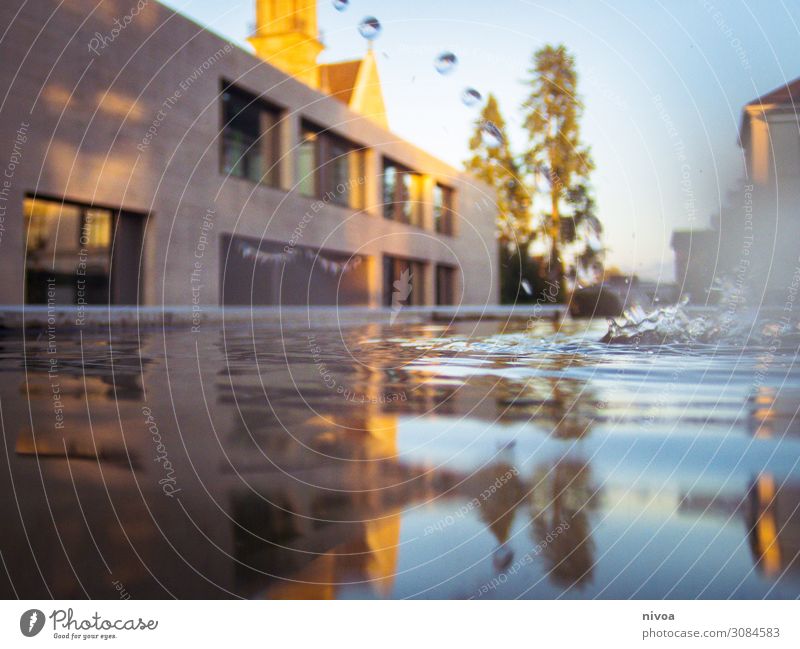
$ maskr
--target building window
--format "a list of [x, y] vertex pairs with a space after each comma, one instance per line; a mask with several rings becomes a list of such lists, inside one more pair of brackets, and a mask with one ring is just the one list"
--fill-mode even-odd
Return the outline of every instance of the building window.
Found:
[[251, 94], [231, 85], [223, 87], [222, 98], [222, 172], [235, 177], [244, 178], [271, 186], [278, 186], [279, 182], [279, 111]]
[[301, 141], [298, 147], [297, 159], [298, 163], [298, 178], [297, 187], [299, 192], [304, 195], [310, 197], [317, 197], [319, 194], [317, 178], [319, 171], [319, 162], [320, 158], [319, 149], [319, 139], [317, 131], [304, 126], [301, 135]]
[[111, 227], [112, 215], [110, 211], [39, 198], [25, 198], [23, 208], [27, 231], [26, 248], [26, 303], [48, 303], [48, 296], [60, 304], [76, 304], [80, 296], [85, 303], [108, 303]]
[[436, 265], [436, 304], [440, 306], [447, 305], [453, 305], [456, 301], [456, 270], [454, 267], [445, 265]]
[[434, 220], [435, 232], [451, 236], [455, 235], [454, 191], [450, 188], [437, 183], [434, 188]]
[[418, 261], [389, 256], [383, 256], [383, 301], [385, 306], [395, 308], [405, 306], [421, 306], [425, 304], [425, 263]]
[[421, 207], [422, 187], [422, 176], [389, 159], [384, 159], [383, 172], [383, 190], [384, 218], [416, 226], [423, 227], [423, 219]]
[[354, 209], [364, 209], [364, 150], [357, 145], [339, 136], [321, 129], [309, 123], [303, 123], [301, 141], [298, 149], [298, 190], [304, 195], [320, 199]]
[[365, 184], [364, 171], [364, 151], [351, 143], [339, 137], [330, 136], [328, 139], [329, 147], [328, 151], [329, 185], [326, 189], [334, 194], [334, 202], [356, 209], [362, 209], [364, 205], [364, 188]]
[[92, 249], [108, 250], [111, 242], [112, 222], [112, 215], [111, 211], [106, 209], [88, 208], [83, 211], [83, 215], [82, 232], [84, 236], [83, 242], [87, 248]]
[[29, 264], [32, 258], [46, 262], [52, 260], [51, 267], [58, 267], [60, 258], [69, 255], [76, 255], [80, 249], [80, 239], [83, 211], [76, 205], [43, 199], [25, 198], [23, 206], [27, 234], [26, 248]]
[[[140, 263], [144, 220], [142, 215], [60, 200], [32, 196], [24, 199], [23, 206], [26, 237], [26, 271], [25, 302], [32, 304], [53, 302], [58, 305], [83, 304], [136, 304], [139, 297]], [[115, 229], [117, 233], [112, 264], [111, 244]]]

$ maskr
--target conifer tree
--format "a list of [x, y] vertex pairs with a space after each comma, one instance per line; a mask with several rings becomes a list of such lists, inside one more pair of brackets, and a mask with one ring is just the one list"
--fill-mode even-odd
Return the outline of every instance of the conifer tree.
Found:
[[550, 209], [546, 216], [547, 232], [550, 242], [550, 274], [563, 284], [564, 266], [561, 254], [561, 231], [562, 201], [576, 182], [586, 178], [593, 168], [589, 149], [581, 142], [579, 121], [582, 114], [582, 106], [577, 95], [577, 77], [574, 58], [563, 45], [546, 45], [534, 54], [529, 83], [531, 92], [523, 106], [524, 116], [524, 126], [528, 133], [529, 148], [525, 156], [525, 163], [530, 175], [544, 175], [548, 184]]
[[503, 118], [496, 98], [490, 94], [480, 116], [477, 121], [469, 144], [472, 155], [465, 163], [466, 169], [493, 189], [498, 213], [498, 230], [501, 243], [514, 247], [527, 247], [534, 233], [530, 221], [530, 213], [531, 201], [520, 164], [511, 151], [504, 118]]

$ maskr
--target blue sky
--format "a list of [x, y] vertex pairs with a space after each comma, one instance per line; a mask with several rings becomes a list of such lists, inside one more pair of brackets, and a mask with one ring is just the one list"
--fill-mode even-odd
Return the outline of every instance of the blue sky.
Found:
[[[672, 0], [668, 2], [645, 0], [542, 0], [406, 0], [402, 2], [351, 0], [349, 10], [339, 14], [328, 0], [319, 1], [319, 22], [327, 48], [322, 61], [362, 56], [366, 45], [355, 28], [362, 17], [373, 14], [383, 23], [383, 33], [375, 43], [392, 130], [458, 167], [467, 155], [467, 143], [478, 109], [467, 109], [458, 98], [467, 85], [497, 95], [517, 148], [526, 144], [519, 125], [519, 108], [527, 93], [523, 84], [533, 51], [547, 43], [564, 43], [576, 57], [580, 91], [585, 104], [583, 139], [591, 146], [597, 168], [592, 179], [610, 253], [609, 262], [649, 278], [672, 279], [673, 256], [668, 243], [673, 228], [705, 227], [743, 172], [737, 136], [742, 104], [800, 75], [800, 0]], [[220, 34], [244, 44], [254, 18], [254, 0], [170, 0], [166, 3]], [[433, 69], [433, 58], [446, 49], [460, 57], [456, 73], [443, 78]]]

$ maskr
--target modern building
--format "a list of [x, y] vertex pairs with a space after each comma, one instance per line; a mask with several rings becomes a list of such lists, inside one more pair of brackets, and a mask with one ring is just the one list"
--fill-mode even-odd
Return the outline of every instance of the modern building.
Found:
[[315, 2], [258, 1], [252, 54], [152, 0], [105, 0], [101, 3], [7, 0], [0, 3], [0, 24], [8, 26], [0, 40], [0, 140], [5, 147], [0, 156], [0, 303], [190, 305], [194, 306], [339, 304], [372, 306], [497, 303], [498, 283], [494, 198], [486, 186], [389, 132], [375, 57], [370, 48], [362, 60], [317, 65], [320, 45]]

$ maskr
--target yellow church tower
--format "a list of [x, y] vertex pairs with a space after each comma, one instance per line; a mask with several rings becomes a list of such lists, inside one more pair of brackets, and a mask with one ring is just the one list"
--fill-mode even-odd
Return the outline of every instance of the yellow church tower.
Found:
[[319, 39], [316, 0], [256, 0], [256, 31], [249, 39], [258, 56], [293, 77], [315, 88], [319, 88], [319, 67], [316, 60], [324, 47]]
[[363, 59], [323, 64], [316, 63], [324, 47], [320, 40], [317, 19], [317, 0], [256, 0], [256, 32], [248, 39], [258, 57], [312, 88], [319, 90], [346, 104], [353, 110], [386, 128], [388, 124], [376, 60], [371, 46]]

